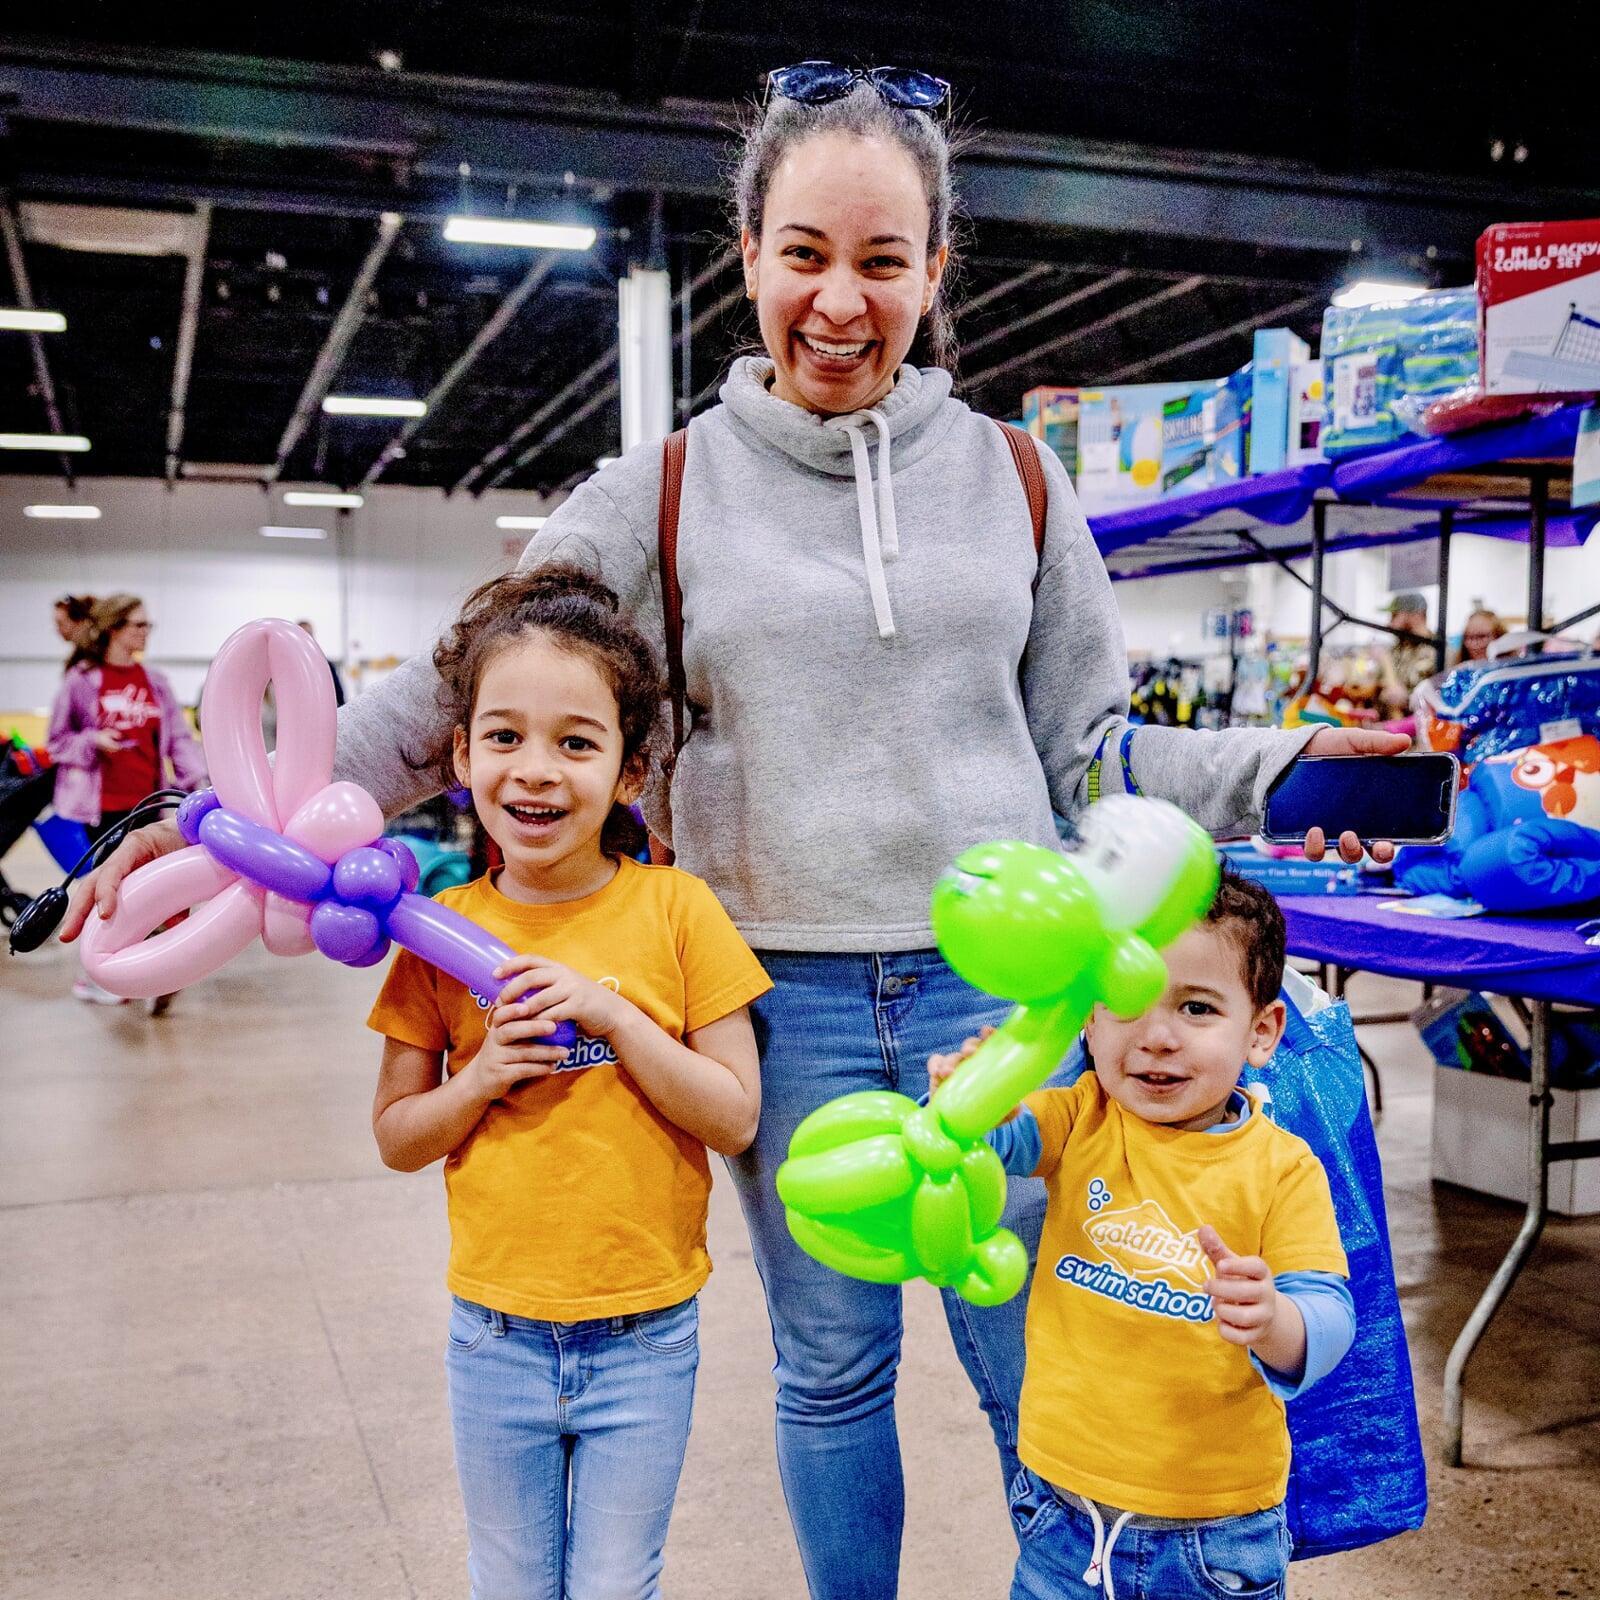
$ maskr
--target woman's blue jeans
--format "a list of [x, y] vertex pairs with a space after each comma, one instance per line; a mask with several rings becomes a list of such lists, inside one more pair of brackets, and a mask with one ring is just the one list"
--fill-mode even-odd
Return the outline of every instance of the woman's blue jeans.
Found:
[[[918, 1098], [927, 1092], [927, 1056], [956, 1047], [983, 1024], [1000, 1024], [1011, 1007], [970, 987], [933, 951], [876, 955], [757, 952], [775, 987], [751, 1007], [761, 1056], [762, 1114], [755, 1144], [728, 1164], [737, 1186], [766, 1296], [776, 1352], [777, 1450], [781, 1478], [812, 1600], [891, 1600], [896, 1595], [905, 1494], [893, 1405], [902, 1330], [901, 1289], [851, 1279], [826, 1268], [801, 1251], [789, 1234], [773, 1180], [797, 1125], [816, 1107], [844, 1093], [887, 1088]], [[946, 1290], [942, 1296], [955, 1345], [997, 1439], [1002, 1488], [1017, 1475], [1017, 1419], [1024, 1355], [1026, 1289], [1004, 1305], [981, 1310]], [[1042, 1182], [1012, 1179], [1004, 1220], [1035, 1257], [1045, 1204]]]

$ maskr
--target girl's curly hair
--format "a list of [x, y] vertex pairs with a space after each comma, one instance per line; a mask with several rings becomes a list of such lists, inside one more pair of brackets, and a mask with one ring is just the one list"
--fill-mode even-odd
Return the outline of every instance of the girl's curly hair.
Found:
[[[441, 680], [440, 704], [447, 733], [410, 765], [434, 773], [447, 789], [459, 785], [453, 762], [455, 728], [469, 728], [479, 685], [488, 662], [511, 642], [530, 632], [542, 633], [560, 648], [591, 661], [616, 697], [623, 744], [623, 771], [640, 771], [647, 760], [649, 744], [659, 719], [663, 685], [652, 646], [621, 613], [616, 593], [587, 571], [573, 565], [552, 564], [491, 579], [469, 594], [456, 621], [435, 647], [432, 660]], [[616, 804], [603, 827], [600, 844], [609, 855], [634, 854], [643, 847], [644, 834], [630, 808]]]

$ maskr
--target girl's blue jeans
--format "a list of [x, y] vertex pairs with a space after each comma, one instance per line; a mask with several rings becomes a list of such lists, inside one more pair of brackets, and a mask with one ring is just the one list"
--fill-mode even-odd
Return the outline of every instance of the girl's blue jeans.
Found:
[[[792, 1241], [773, 1182], [795, 1129], [808, 1113], [835, 1096], [866, 1089], [892, 1089], [917, 1099], [928, 1091], [927, 1056], [955, 1048], [982, 1025], [1001, 1023], [1011, 1007], [970, 987], [933, 951], [874, 955], [757, 952], [775, 987], [751, 1007], [761, 1056], [762, 1112], [756, 1141], [744, 1155], [730, 1160], [766, 1296], [776, 1352], [777, 1448], [781, 1479], [812, 1600], [891, 1600], [896, 1594], [905, 1497], [893, 1402], [902, 1331], [901, 1289], [850, 1279], [815, 1262]], [[945, 1290], [945, 1310], [956, 1348], [996, 1437], [1003, 1485], [1014, 1479], [1027, 1289], [999, 1307], [979, 1309]], [[1036, 1256], [1044, 1208], [1044, 1185], [1036, 1180], [1012, 1180], [1004, 1221]]]
[[650, 1313], [571, 1323], [545, 1322], [510, 1316], [458, 1298], [450, 1316], [446, 1363], [457, 1465], [469, 1533], [469, 1570], [473, 1600], [653, 1600], [660, 1592], [662, 1553], [688, 1436], [698, 1358], [698, 1309], [696, 1299]]

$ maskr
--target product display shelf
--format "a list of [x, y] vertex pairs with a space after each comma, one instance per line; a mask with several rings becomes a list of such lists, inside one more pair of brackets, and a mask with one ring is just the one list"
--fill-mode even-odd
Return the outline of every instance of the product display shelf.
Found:
[[[1325, 598], [1322, 562], [1335, 550], [1435, 537], [1439, 540], [1439, 616], [1447, 614], [1450, 540], [1459, 531], [1527, 542], [1529, 621], [1543, 618], [1545, 549], [1553, 545], [1581, 545], [1591, 533], [1600, 510], [1571, 509], [1572, 460], [1583, 406], [1570, 404], [1545, 416], [1393, 447], [1332, 464], [1313, 464], [1176, 500], [1090, 519], [1091, 529], [1116, 578], [1272, 560], [1289, 571], [1311, 591], [1310, 673], [1318, 669], [1328, 610], [1340, 621], [1358, 621]], [[1465, 1368], [1541, 1236], [1547, 1216], [1551, 1163], [1600, 1159], [1600, 1139], [1550, 1140], [1550, 1014], [1555, 1002], [1590, 1007], [1600, 1002], [1600, 950], [1577, 932], [1585, 918], [1482, 918], [1439, 922], [1380, 911], [1376, 897], [1282, 897], [1291, 953], [1333, 969], [1338, 990], [1358, 969], [1435, 984], [1469, 985], [1516, 998], [1527, 1006], [1530, 1036], [1528, 1200], [1522, 1226], [1451, 1348], [1444, 1379], [1445, 1460], [1462, 1463]], [[1600, 611], [1593, 606], [1556, 622], [1554, 632], [1571, 627]], [[1309, 581], [1288, 566], [1299, 555], [1312, 560]], [[1444, 629], [1441, 625], [1437, 648], [1444, 667]]]
[[1600, 1000], [1600, 947], [1585, 941], [1588, 913], [1543, 917], [1485, 917], [1439, 922], [1383, 909], [1380, 896], [1286, 896], [1279, 899], [1288, 927], [1288, 948], [1291, 954], [1323, 963], [1342, 974], [1360, 970], [1435, 984], [1474, 988], [1524, 1000], [1528, 1011], [1531, 1074], [1528, 1085], [1527, 1202], [1523, 1223], [1453, 1345], [1445, 1370], [1443, 1404], [1445, 1461], [1462, 1464], [1465, 1371], [1471, 1357], [1538, 1242], [1548, 1215], [1550, 1166], [1557, 1162], [1600, 1160], [1600, 1139], [1551, 1141], [1550, 1026], [1552, 1004], [1592, 1007]]

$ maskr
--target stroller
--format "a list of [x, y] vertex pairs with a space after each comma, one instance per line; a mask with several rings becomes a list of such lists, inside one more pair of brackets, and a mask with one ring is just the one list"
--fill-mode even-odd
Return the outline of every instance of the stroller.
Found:
[[[88, 846], [88, 835], [83, 826], [47, 814], [53, 794], [55, 773], [42, 755], [15, 737], [0, 749], [0, 861], [30, 827], [34, 827], [63, 871], [71, 867]], [[9, 927], [30, 898], [12, 887], [0, 871], [0, 926]]]

